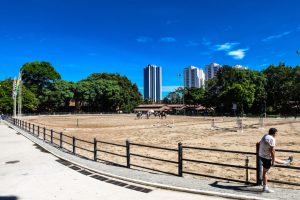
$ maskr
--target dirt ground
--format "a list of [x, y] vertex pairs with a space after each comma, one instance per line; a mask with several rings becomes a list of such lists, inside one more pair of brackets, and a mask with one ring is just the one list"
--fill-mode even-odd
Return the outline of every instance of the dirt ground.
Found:
[[[276, 139], [277, 145], [276, 149], [295, 150], [300, 150], [300, 120], [292, 118], [268, 118], [263, 121], [256, 118], [243, 118], [243, 130], [237, 127], [237, 122], [236, 118], [226, 117], [219, 117], [215, 118], [215, 127], [212, 127], [213, 118], [209, 117], [167, 116], [167, 119], [160, 119], [153, 116], [149, 119], [136, 119], [136, 115], [65, 115], [63, 116], [38, 116], [24, 117], [23, 119], [31, 123], [57, 131], [78, 138], [91, 141], [95, 138], [98, 140], [116, 143], [124, 145], [126, 140], [131, 140], [129, 142], [177, 149], [179, 141], [185, 146], [211, 148], [251, 152], [255, 152], [255, 145], [270, 128], [274, 127], [278, 129], [279, 133]], [[183, 152], [183, 158], [212, 162], [231, 164], [245, 166], [246, 154], [227, 153], [221, 152], [193, 150], [184, 147]], [[184, 160], [183, 165], [184, 171], [236, 179], [244, 181], [246, 176], [246, 170], [242, 169], [205, 164], [194, 163]], [[169, 163], [141, 158], [136, 156], [131, 156], [131, 164], [138, 165], [176, 174], [178, 171], [177, 164]], [[167, 151], [131, 145], [131, 153], [136, 154], [174, 161], [178, 160], [177, 152]], [[270, 179], [300, 183], [300, 170], [280, 168], [271, 168], [270, 175]], [[111, 161], [122, 165], [126, 165], [126, 159], [122, 157], [107, 154], [104, 152], [98, 152], [98, 159]], [[125, 155], [125, 148], [98, 143], [98, 149], [113, 152], [118, 154]], [[293, 166], [300, 167], [300, 154], [284, 153], [279, 152], [275, 155], [282, 159], [286, 159], [291, 154], [294, 158]], [[248, 155], [250, 166], [255, 168], [255, 155]], [[256, 177], [255, 170], [250, 170], [250, 181], [254, 182]], [[92, 150], [92, 145], [78, 141], [76, 145], [82, 145]], [[92, 158], [92, 153], [78, 149], [78, 151], [88, 157]], [[71, 143], [71, 138], [64, 138], [67, 142]], [[64, 144], [67, 149], [71, 149], [70, 145]], [[185, 173], [184, 176], [192, 176]]]

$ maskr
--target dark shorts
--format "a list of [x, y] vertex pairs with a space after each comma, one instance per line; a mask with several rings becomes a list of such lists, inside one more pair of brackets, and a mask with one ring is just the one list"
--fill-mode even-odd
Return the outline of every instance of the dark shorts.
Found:
[[270, 169], [272, 164], [272, 160], [271, 159], [267, 159], [260, 157], [260, 159], [262, 162], [264, 168], [269, 169]]

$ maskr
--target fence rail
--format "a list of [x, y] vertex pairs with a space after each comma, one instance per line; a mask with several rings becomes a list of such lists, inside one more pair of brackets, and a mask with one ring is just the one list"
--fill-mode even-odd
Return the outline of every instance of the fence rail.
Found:
[[232, 153], [243, 154], [256, 155], [256, 153], [254, 152], [237, 151], [229, 150], [218, 149], [208, 148], [197, 147], [187, 146], [183, 146], [184, 149], [190, 149], [199, 150], [212, 151], [221, 152], [228, 153]]
[[[171, 175], [182, 176], [186, 174], [230, 181], [260, 185], [262, 181], [262, 164], [258, 154], [259, 148], [259, 144], [256, 145], [256, 150], [255, 152], [218, 149], [201, 147], [187, 146], [178, 143], [178, 148], [169, 148], [143, 144], [133, 143], [127, 140], [125, 144], [120, 144], [107, 141], [103, 141], [95, 139], [91, 141], [78, 138], [48, 128], [15, 118], [5, 116], [3, 119], [36, 137], [58, 148], [63, 149], [73, 154], [90, 160], [106, 162], [115, 165], [129, 168], [134, 167], [153, 171]], [[189, 151], [194, 151], [201, 152], [199, 151], [219, 152], [232, 154], [251, 155], [256, 155], [256, 166], [254, 167], [249, 165], [249, 159], [246, 163], [245, 166], [225, 163], [214, 162], [200, 159], [190, 158], [185, 158]], [[202, 173], [190, 171], [187, 170], [189, 165], [189, 163], [209, 165], [234, 168], [246, 170], [246, 180], [241, 180], [218, 176]], [[137, 149], [131, 147], [137, 147], [155, 149], [172, 153], [176, 153], [178, 157], [176, 161], [164, 158], [159, 158], [154, 155], [148, 156], [140, 154], [132, 151]], [[177, 167], [178, 173], [174, 173], [162, 169], [152, 168], [148, 166], [144, 166], [139, 163], [132, 163], [131, 159], [135, 157], [144, 159], [140, 162], [142, 163], [145, 161], [152, 160], [160, 162], [172, 164], [173, 166]], [[103, 154], [107, 154], [118, 157], [125, 158], [124, 163], [118, 163], [114, 161], [103, 158]], [[275, 180], [269, 180], [270, 182], [287, 185], [300, 186], [300, 183]], [[125, 155], [111, 151], [105, 145], [115, 146], [114, 147], [122, 148], [126, 153]], [[254, 183], [249, 181], [248, 170], [256, 170], [256, 182]], [[274, 167], [295, 170], [300, 170], [300, 166], [288, 166], [277, 165]], [[276, 151], [280, 152], [300, 154], [300, 151], [296, 150], [276, 149]], [[77, 149], [79, 150], [85, 151], [92, 154], [90, 158]], [[85, 142], [85, 146], [81, 144]]]
[[144, 144], [130, 143], [131, 145], [136, 146], [144, 147], [149, 148], [157, 149], [171, 151], [176, 152], [179, 150], [175, 149], [162, 147], [147, 145]]

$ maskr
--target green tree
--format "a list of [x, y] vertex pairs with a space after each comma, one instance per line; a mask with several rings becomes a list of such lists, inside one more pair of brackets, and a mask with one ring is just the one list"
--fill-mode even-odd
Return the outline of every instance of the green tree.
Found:
[[294, 77], [293, 82], [292, 97], [292, 101], [295, 103], [291, 104], [295, 106], [295, 114], [299, 114], [300, 112], [300, 66], [296, 66], [293, 70], [293, 75]]
[[40, 102], [44, 105], [44, 109], [51, 112], [56, 111], [69, 111], [69, 105], [70, 101], [74, 98], [75, 84], [72, 82], [65, 81], [61, 80], [57, 80], [59, 81], [54, 82], [51, 86], [43, 90], [43, 99], [42, 97], [43, 102]]
[[116, 111], [131, 112], [142, 100], [141, 95], [138, 90], [137, 86], [129, 81], [127, 77], [116, 74], [98, 73], [94, 73], [87, 78], [81, 81], [76, 84], [75, 97], [77, 109], [83, 109], [87, 111], [106, 111], [104, 112], [112, 111]]
[[39, 101], [38, 110], [41, 111], [49, 111], [49, 106], [52, 103], [47, 101], [49, 96], [45, 95], [46, 94], [50, 93], [48, 91], [56, 81], [61, 79], [60, 75], [49, 62], [28, 62], [30, 63], [26, 63], [21, 67], [23, 81], [25, 86], [32, 92], [36, 95]]
[[169, 93], [164, 97], [163, 102], [163, 103], [168, 104], [177, 104], [181, 102], [181, 97], [179, 93], [175, 91]]
[[290, 112], [292, 108], [290, 102], [293, 98], [294, 79], [293, 72], [294, 72], [292, 67], [284, 66], [286, 65], [282, 63], [277, 66], [272, 65], [267, 68], [263, 72], [267, 80], [266, 90], [267, 94], [267, 105], [273, 107], [273, 111], [281, 113], [286, 113]]
[[33, 92], [35, 93], [39, 93], [44, 89], [48, 88], [50, 85], [56, 81], [61, 79], [60, 75], [49, 62], [30, 62], [24, 64], [21, 69], [23, 76], [22, 76], [24, 84]]
[[185, 90], [181, 87], [178, 87], [175, 91], [168, 93], [163, 100], [163, 103], [168, 104], [178, 104], [183, 103], [183, 90]]
[[[240, 112], [244, 112], [244, 110], [248, 112], [261, 112], [261, 108], [266, 95], [264, 87], [265, 87], [266, 79], [261, 73], [246, 69], [239, 69], [228, 66], [223, 66], [218, 72], [217, 76], [207, 82], [206, 87], [206, 98], [205, 103], [207, 107], [214, 107], [217, 112], [228, 113], [232, 113], [232, 103], [237, 103]], [[252, 106], [255, 105], [255, 107]]]
[[202, 88], [197, 88], [194, 87], [190, 88], [186, 88], [186, 92], [184, 97], [185, 103], [185, 104], [194, 105], [204, 104], [205, 92], [206, 91]]
[[[0, 81], [0, 113], [8, 113], [12, 114], [13, 110], [13, 101], [12, 94], [13, 84], [13, 80], [11, 79], [7, 79], [3, 81]], [[23, 112], [26, 113], [31, 113], [37, 110], [38, 100], [36, 97], [34, 93], [33, 93], [29, 90], [23, 85], [22, 90], [22, 104]]]

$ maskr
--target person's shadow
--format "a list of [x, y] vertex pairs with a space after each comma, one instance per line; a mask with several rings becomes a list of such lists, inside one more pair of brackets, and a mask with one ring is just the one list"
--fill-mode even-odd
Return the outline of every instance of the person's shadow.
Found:
[[241, 192], [250, 193], [255, 193], [257, 194], [262, 192], [262, 190], [256, 186], [254, 185], [243, 185], [239, 186], [235, 185], [228, 185], [228, 183], [218, 182], [220, 181], [215, 181], [214, 183], [210, 184], [209, 185], [213, 187], [222, 189], [227, 190], [232, 190]]
[[16, 200], [19, 199], [15, 196], [0, 196], [0, 200]]

